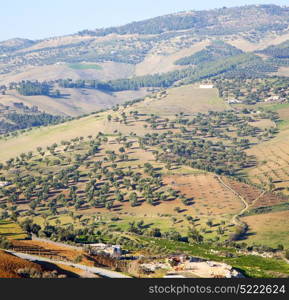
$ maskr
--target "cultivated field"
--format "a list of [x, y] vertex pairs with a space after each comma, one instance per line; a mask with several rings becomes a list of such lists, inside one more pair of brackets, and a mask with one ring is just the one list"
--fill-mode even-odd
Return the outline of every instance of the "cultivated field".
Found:
[[139, 111], [143, 113], [154, 113], [158, 115], [165, 116], [176, 115], [174, 114], [182, 112], [190, 114], [200, 112], [205, 113], [211, 110], [218, 111], [222, 111], [230, 108], [222, 99], [218, 97], [217, 93], [217, 89], [202, 89], [195, 85], [188, 85], [180, 87], [168, 89], [166, 94], [160, 97], [148, 99], [141, 103], [136, 106]]
[[246, 243], [251, 244], [267, 245], [272, 247], [276, 247], [280, 244], [283, 244], [287, 249], [289, 246], [289, 241], [288, 237], [289, 231], [289, 210], [285, 211], [271, 213], [254, 215], [242, 218], [249, 226], [249, 233]]
[[[145, 143], [141, 145], [139, 138], [147, 133], [161, 135], [171, 129], [171, 138], [181, 132], [181, 126], [177, 121], [180, 116], [205, 119], [207, 115], [195, 115], [200, 112], [205, 113], [212, 110], [222, 112], [229, 108], [223, 100], [218, 97], [216, 89], [200, 89], [195, 84], [159, 92], [134, 105], [91, 115], [59, 125], [33, 129], [18, 136], [2, 139], [0, 143], [0, 161], [5, 162], [10, 158], [34, 150], [32, 157], [27, 159], [28, 168], [18, 164], [19, 160], [14, 163], [23, 176], [43, 176], [58, 175], [67, 167], [77, 162], [77, 156], [86, 155], [93, 144], [93, 139], [101, 132], [108, 135], [101, 141], [97, 152], [88, 155], [78, 168], [80, 178], [76, 182], [69, 179], [65, 187], [51, 188], [48, 194], [48, 200], [52, 201], [61, 195], [70, 201], [69, 205], [59, 204], [56, 213], [52, 216], [47, 203], [43, 202], [34, 212], [32, 217], [30, 203], [25, 197], [25, 193], [19, 192], [17, 202], [19, 208], [22, 212], [18, 221], [23, 221], [30, 215], [32, 220], [43, 227], [48, 224], [54, 226], [67, 226], [71, 224], [77, 228], [96, 226], [102, 232], [111, 231], [116, 233], [129, 231], [133, 223], [138, 224], [144, 230], [160, 229], [163, 234], [175, 229], [185, 236], [192, 225], [208, 241], [223, 241], [231, 237], [236, 229], [232, 221], [244, 208], [244, 204], [238, 194], [245, 199], [252, 208], [279, 204], [287, 200], [268, 192], [261, 197], [262, 190], [234, 181], [226, 181], [237, 194], [221, 183], [216, 176], [210, 173], [172, 162], [169, 166], [155, 158], [155, 150], [161, 150], [162, 137], [153, 147]], [[207, 123], [201, 126], [211, 126], [212, 130], [209, 134], [198, 126], [199, 119], [185, 128], [185, 133], [175, 141], [186, 143], [198, 137], [217, 143], [226, 134], [224, 140], [226, 145], [230, 144], [229, 137], [236, 142], [240, 135], [255, 143], [263, 132], [251, 132], [242, 114], [237, 112], [227, 112], [220, 114], [212, 114], [207, 117]], [[92, 167], [101, 160], [103, 168], [112, 171], [120, 170], [126, 172], [133, 172], [132, 175], [125, 175], [109, 183], [110, 178], [101, 176], [97, 183], [97, 190], [108, 184], [111, 189], [107, 194], [106, 201], [113, 201], [111, 206], [104, 206], [88, 200], [89, 183], [94, 176], [100, 175], [97, 167]], [[156, 193], [152, 203], [135, 187], [127, 187], [124, 180], [128, 176], [133, 177], [137, 172], [144, 178], [144, 163], [151, 163], [155, 171], [160, 172], [161, 183], [152, 190]], [[265, 119], [255, 117], [252, 113], [251, 118], [256, 121], [250, 124], [266, 129], [272, 124]], [[77, 190], [76, 197], [83, 203], [75, 207], [71, 200], [71, 189], [74, 185]], [[115, 200], [116, 188], [125, 196], [125, 201]], [[134, 190], [138, 192], [136, 206], [129, 198]], [[128, 159], [121, 159], [120, 146], [128, 147], [123, 152], [128, 155]], [[181, 195], [171, 196], [170, 188], [175, 189]], [[57, 142], [56, 148], [52, 151], [46, 148]], [[151, 113], [157, 114], [156, 121], [151, 122]], [[118, 154], [113, 160], [110, 156], [111, 150]], [[42, 147], [43, 154], [35, 152], [37, 147]], [[119, 132], [126, 136], [125, 141], [121, 141]], [[12, 170], [6, 179], [15, 178]], [[77, 136], [85, 139], [72, 141]], [[245, 157], [236, 159], [236, 165]], [[35, 252], [40, 251], [36, 244], [31, 246], [36, 247]], [[169, 128], [171, 122], [175, 122], [173, 128]], [[64, 142], [70, 140], [68, 148]], [[94, 200], [98, 201], [101, 197], [97, 196]], [[4, 168], [1, 175], [6, 175]], [[17, 246], [25, 247], [25, 243]], [[231, 123], [230, 118], [236, 118]], [[125, 146], [129, 140], [130, 146]], [[202, 159], [201, 155], [195, 159]], [[230, 161], [235, 159], [232, 155]], [[244, 127], [247, 131], [242, 132]], [[269, 145], [274, 143], [269, 141]]]
[[79, 63], [77, 64], [71, 64], [67, 65], [72, 69], [79, 70], [89, 70], [91, 69], [100, 70], [103, 68], [100, 65], [96, 64]]
[[264, 38], [260, 40], [255, 42], [251, 42], [246, 39], [240, 38], [240, 36], [236, 36], [230, 40], [226, 41], [236, 47], [244, 51], [252, 51], [261, 50], [268, 47], [272, 45], [277, 45], [284, 42], [288, 40], [289, 36], [289, 34], [287, 33], [281, 35], [277, 35], [273, 33], [269, 34]]
[[10, 240], [24, 239], [28, 236], [27, 235], [21, 228], [17, 223], [10, 221], [6, 221], [0, 220], [0, 236], [3, 236]]
[[146, 90], [142, 89], [138, 91], [123, 91], [110, 94], [90, 89], [60, 89], [60, 91], [63, 96], [59, 98], [44, 96], [23, 96], [14, 91], [10, 91], [5, 95], [0, 95], [0, 103], [4, 105], [11, 105], [16, 102], [21, 102], [29, 107], [33, 106], [37, 106], [40, 110], [51, 114], [69, 116], [78, 116], [96, 111], [113, 107], [114, 105], [121, 104], [128, 101], [143, 97], [147, 94]]
[[[87, 275], [84, 271], [76, 268], [71, 267], [61, 264], [56, 265], [51, 263], [36, 263], [20, 258], [8, 253], [1, 250], [0, 253], [0, 278], [27, 278], [27, 275], [25, 275], [25, 272], [30, 272], [38, 277], [31, 277], [34, 278], [39, 278], [39, 276], [43, 276], [47, 278], [52, 278], [59, 275], [63, 275], [67, 277], [72, 278], [86, 277]], [[93, 278], [97, 278], [99, 276], [93, 276]], [[38, 275], [34, 274], [38, 272]], [[25, 250], [22, 251], [25, 252]]]
[[[139, 147], [137, 142], [131, 139], [131, 145], [126, 153], [130, 156], [128, 160], [114, 160], [115, 164], [114, 169], [133, 172], [142, 174], [143, 178], [147, 177], [143, 169], [144, 164], [149, 163], [164, 175], [163, 182], [156, 190], [165, 194], [165, 199], [154, 204], [149, 203], [139, 194], [139, 205], [132, 205], [127, 201], [118, 201], [108, 210], [104, 207], [98, 208], [86, 205], [74, 213], [83, 216], [80, 221], [94, 222], [93, 216], [99, 216], [107, 223], [102, 229], [107, 229], [110, 224], [122, 229], [127, 229], [130, 221], [143, 221], [148, 228], [159, 228], [163, 231], [168, 231], [173, 227], [185, 234], [191, 224], [187, 217], [195, 218], [194, 225], [205, 234], [206, 238], [215, 238], [218, 234], [217, 230], [220, 225], [224, 228], [225, 234], [220, 238], [226, 238], [233, 229], [230, 225], [232, 216], [240, 211], [243, 205], [239, 198], [231, 191], [221, 184], [214, 175], [187, 167], [173, 167], [168, 170], [164, 169], [164, 163], [156, 162], [151, 149], [143, 149]], [[104, 167], [111, 169], [111, 165], [107, 160], [106, 153], [111, 150], [117, 153], [122, 145], [117, 142], [117, 138], [112, 136], [103, 145], [96, 155], [87, 160], [79, 169], [81, 178], [77, 184], [78, 195], [87, 201], [84, 192], [90, 179], [91, 166], [101, 160]], [[38, 174], [59, 172], [66, 164], [56, 166], [52, 164], [38, 163], [37, 153], [33, 159], [33, 170], [23, 170], [22, 174], [38, 176]], [[76, 148], [78, 154], [85, 153], [89, 142], [72, 145], [74, 151], [63, 151], [64, 146], [58, 146], [57, 155], [64, 156], [68, 159], [74, 159]], [[49, 224], [54, 225], [58, 222], [63, 226], [76, 222], [72, 218], [69, 219], [67, 210], [60, 207], [58, 216], [51, 217], [46, 220]], [[29, 210], [29, 204], [23, 194], [19, 194], [18, 208], [24, 211]], [[168, 196], [168, 191], [171, 187], [190, 201], [186, 204], [182, 202], [179, 196]], [[37, 216], [32, 219], [43, 227], [44, 219], [41, 215], [47, 211], [43, 208], [38, 211]], [[118, 190], [124, 193], [127, 199], [132, 192], [123, 186], [123, 181], [119, 181]], [[98, 183], [101, 187], [108, 181], [99, 179]], [[47, 152], [45, 156], [46, 160], [55, 159]], [[59, 191], [54, 190], [50, 197], [55, 197]], [[116, 217], [121, 219], [111, 223], [111, 219]], [[68, 198], [68, 189], [62, 192]], [[114, 199], [113, 193], [109, 193], [109, 199]], [[207, 222], [212, 224], [208, 228]], [[72, 207], [69, 211], [75, 211]], [[26, 219], [21, 217], [21, 221]]]
[[[107, 80], [111, 80], [130, 77], [134, 75], [134, 71], [135, 67], [129, 64], [112, 62], [106, 62], [97, 64], [101, 68], [80, 68], [81, 64], [77, 65], [73, 65], [63, 63], [59, 64], [46, 65], [40, 66], [26, 66], [21, 68], [18, 72], [14, 72], [7, 74], [0, 74], [0, 84], [8, 84], [11, 82], [18, 82], [24, 80], [29, 80], [33, 81], [37, 80], [42, 81], [46, 81], [70, 78], [74, 80], [85, 79], [91, 79], [91, 78], [105, 81]], [[70, 67], [74, 66], [74, 68]]]
[[229, 179], [224, 177], [223, 179], [225, 183], [231, 187], [234, 190], [241, 196], [243, 197], [248, 204], [250, 208], [254, 208], [272, 206], [280, 204], [285, 203], [288, 201], [286, 197], [279, 196], [272, 192], [266, 191], [268, 190], [263, 190], [254, 186], [250, 185], [240, 182]]
[[252, 182], [272, 191], [281, 192], [288, 195], [289, 181], [289, 144], [288, 131], [289, 105], [287, 104], [273, 104], [267, 105], [260, 105], [267, 110], [277, 112], [280, 118], [277, 124], [279, 132], [275, 138], [269, 141], [254, 146], [246, 151], [248, 154], [256, 157], [258, 162], [256, 167], [247, 170], [247, 174]]
[[[199, 51], [203, 50], [207, 46], [211, 43], [207, 40], [197, 43], [191, 47], [183, 49], [179, 51], [171, 50], [172, 53], [165, 55], [157, 54], [153, 53], [149, 53], [144, 60], [144, 61], [136, 65], [135, 72], [136, 76], [140, 76], [150, 74], [163, 73], [172, 71], [184, 68], [185, 67], [175, 65], [174, 62], [183, 57], [192, 55]], [[154, 48], [152, 52], [156, 52]]]
[[[281, 191], [286, 194], [288, 194], [289, 180], [289, 140], [287, 135], [288, 129], [282, 132], [273, 140], [260, 145], [258, 145], [247, 151], [251, 155], [255, 155], [258, 160], [257, 166], [253, 168], [248, 170], [248, 174], [250, 179], [255, 183], [265, 186], [270, 189], [277, 191]], [[271, 189], [269, 186], [271, 182]]]
[[[139, 121], [136, 127], [134, 123], [128, 125], [112, 122], [108, 122], [106, 118], [108, 114], [117, 115], [109, 110], [108, 112], [101, 113], [97, 116], [93, 115], [54, 126], [50, 126], [41, 128], [35, 128], [30, 131], [19, 136], [0, 141], [0, 161], [4, 161], [10, 158], [18, 155], [23, 152], [34, 151], [38, 146], [45, 147], [55, 143], [80, 136], [96, 135], [99, 132], [110, 134], [116, 130], [126, 134], [133, 132], [140, 136], [151, 131], [142, 126], [146, 123]], [[189, 113], [206, 112], [210, 110], [217, 110], [222, 111], [228, 108], [224, 101], [217, 96], [217, 91], [214, 89], [206, 90], [189, 85], [184, 87], [170, 89], [167, 96], [161, 96], [161, 98], [147, 98], [144, 102], [138, 103], [122, 111], [128, 112], [132, 110], [137, 110], [140, 112], [161, 114], [174, 117], [176, 113], [183, 112]], [[125, 92], [119, 92], [119, 97], [124, 100], [127, 100]], [[68, 108], [64, 107], [57, 103], [59, 111], [65, 112]], [[131, 92], [132, 98], [137, 98], [135, 92]], [[33, 103], [38, 99], [38, 104], [40, 101], [38, 97], [33, 98]], [[14, 98], [10, 99], [9, 101], [15, 102]], [[0, 96], [4, 99], [10, 95], [6, 96]], [[92, 104], [88, 107], [92, 110]], [[49, 103], [47, 100], [42, 103]], [[92, 99], [93, 95], [88, 96]], [[68, 99], [63, 101], [70, 102]], [[142, 95], [145, 91], [141, 91]], [[17, 101], [22, 100], [17, 98]]]
[[[110, 212], [106, 212], [101, 209], [97, 209], [83, 210], [81, 213], [93, 216], [97, 213], [100, 219], [108, 224], [112, 224], [111, 228], [115, 227], [127, 230], [131, 221], [139, 222], [143, 220], [148, 228], [158, 228], [162, 231], [167, 231], [173, 228], [186, 235], [187, 230], [192, 224], [187, 220], [187, 216], [195, 218], [194, 226], [203, 233], [206, 238], [213, 238], [218, 236], [217, 230], [220, 225], [225, 229], [225, 234], [220, 238], [226, 238], [235, 229], [230, 227], [232, 215], [236, 214], [243, 208], [243, 204], [236, 195], [225, 187], [216, 179], [214, 175], [207, 173], [208, 174], [180, 175], [168, 175], [164, 176], [164, 184], [175, 189], [185, 195], [191, 202], [190, 206], [185, 206], [179, 199], [172, 201], [165, 201], [153, 207], [145, 202], [140, 206], [133, 207], [127, 202], [117, 209]], [[212, 221], [212, 226], [208, 227], [207, 222]], [[116, 217], [120, 219], [117, 221], [110, 221]]]
[[103, 113], [95, 114], [61, 124], [33, 129], [32, 130], [18, 136], [0, 140], [0, 162], [16, 156], [23, 152], [35, 151], [37, 147], [46, 147], [55, 143], [59, 143], [63, 140], [66, 140], [82, 136], [82, 137], [86, 137], [90, 135], [94, 136], [101, 132], [107, 134], [112, 134], [116, 131], [122, 132], [127, 135], [131, 132], [135, 132], [138, 134], [143, 135], [151, 130], [146, 129], [141, 126], [137, 126], [121, 124], [120, 123], [108, 122], [106, 118], [109, 112], [105, 112]]
[[77, 258], [81, 258], [81, 264], [89, 266], [94, 266], [93, 261], [87, 258], [83, 251], [64, 246], [59, 244], [55, 244], [48, 242], [43, 241], [25, 240], [17, 240], [19, 241], [14, 240], [12, 244], [13, 249], [17, 252], [22, 252], [34, 255], [42, 256], [53, 260], [62, 261], [69, 261], [74, 262]]
[[169, 176], [165, 177], [164, 182], [169, 185], [185, 194], [193, 199], [194, 204], [189, 212], [197, 217], [227, 217], [238, 212], [242, 209], [242, 203], [236, 195], [221, 184], [213, 174], [207, 173], [203, 174], [197, 175], [187, 175], [185, 176], [181, 175]]

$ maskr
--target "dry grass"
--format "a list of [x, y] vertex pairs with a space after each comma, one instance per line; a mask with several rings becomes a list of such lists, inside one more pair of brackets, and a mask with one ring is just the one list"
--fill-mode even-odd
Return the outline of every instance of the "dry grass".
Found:
[[288, 40], [289, 36], [289, 34], [287, 33], [282, 35], [278, 35], [271, 33], [272, 34], [265, 36], [267, 37], [257, 42], [252, 43], [245, 39], [239, 37], [239, 36], [231, 38], [233, 39], [227, 42], [236, 47], [246, 52], [250, 51], [251, 52], [258, 50], [260, 50], [268, 47], [272, 45], [277, 45], [284, 42]]
[[[46, 147], [59, 142], [81, 136], [95, 135], [99, 132], [110, 134], [117, 130], [125, 134], [129, 134], [134, 131], [137, 135], [143, 135], [151, 131], [142, 127], [145, 123], [141, 121], [139, 122], [126, 125], [114, 122], [108, 122], [106, 118], [108, 114], [115, 114], [110, 111], [107, 112], [101, 113], [97, 116], [93, 115], [76, 120], [53, 126], [32, 129], [30, 132], [23, 134], [15, 138], [10, 138], [0, 141], [0, 161], [5, 161], [12, 157], [18, 156], [22, 152], [34, 151], [38, 147]], [[170, 89], [167, 97], [158, 100], [154, 99], [147, 99], [143, 102], [135, 104], [134, 106], [126, 109], [127, 112], [134, 110], [139, 110], [139, 112], [154, 113], [158, 114], [162, 111], [165, 116], [173, 116], [179, 112], [186, 112], [190, 113], [197, 112], [205, 112], [211, 110], [223, 110], [227, 108], [225, 102], [217, 96], [217, 89], [206, 90], [197, 88], [191, 85]], [[125, 98], [125, 93], [120, 96]]]
[[200, 112], [205, 113], [211, 110], [218, 111], [222, 111], [229, 108], [225, 102], [220, 98], [219, 98], [217, 93], [217, 89], [201, 89], [195, 85], [181, 86], [183, 87], [172, 88], [167, 90], [167, 95], [161, 98], [146, 99], [145, 101], [134, 106], [139, 112], [144, 113], [152, 113], [163, 116], [167, 116], [174, 115], [181, 112], [189, 113], [190, 114]]
[[289, 76], [289, 67], [280, 67], [278, 70], [277, 75], [280, 76], [287, 76], [285, 77]]
[[234, 181], [224, 177], [223, 179], [225, 183], [229, 185], [232, 188], [240, 195], [244, 198], [251, 208], [263, 207], [272, 206], [280, 204], [287, 202], [287, 199], [279, 196], [276, 194], [272, 192], [266, 191], [264, 194], [264, 191], [253, 186], [243, 183], [236, 181]]
[[81, 264], [89, 266], [93, 266], [94, 265], [93, 261], [89, 260], [82, 250], [77, 250], [61, 245], [57, 245], [53, 243], [47, 242], [38, 241], [30, 240], [22, 240], [20, 241], [12, 241], [13, 247], [16, 251], [24, 252], [28, 252], [29, 254], [42, 256], [53, 259], [60, 260], [66, 260], [74, 262], [77, 257], [82, 256]]
[[189, 56], [203, 49], [211, 43], [208, 41], [204, 41], [197, 43], [190, 48], [186, 48], [168, 55], [164, 55], [148, 54], [144, 61], [137, 65], [135, 70], [136, 76], [149, 75], [147, 74], [163, 73], [172, 71], [180, 69], [185, 67], [175, 65], [174, 62], [183, 57]]
[[95, 136], [98, 132], [110, 133], [114, 130], [112, 125], [107, 128], [106, 124], [110, 125], [103, 119], [108, 114], [104, 113], [99, 115], [99, 117], [93, 115], [61, 124], [57, 125], [44, 127], [40, 128], [36, 128], [27, 133], [21, 135], [15, 138], [10, 138], [6, 140], [0, 140], [0, 161], [4, 161], [10, 158], [18, 155], [23, 152], [35, 151], [38, 146], [46, 147], [55, 143], [59, 143], [63, 140], [69, 140], [73, 138], [81, 136], [85, 137], [89, 135]]
[[268, 185], [271, 177], [276, 189], [288, 194], [287, 188], [289, 187], [289, 164], [288, 166], [289, 158], [289, 140], [284, 136], [285, 139], [280, 140], [280, 135], [275, 139], [271, 142], [265, 143], [258, 146], [254, 147], [247, 152], [251, 155], [255, 155], [258, 159], [258, 163], [256, 167], [252, 168], [247, 172], [252, 181], [258, 184]]
[[249, 233], [251, 233], [245, 243], [252, 244], [261, 244], [270, 246], [275, 247], [279, 244], [283, 244], [287, 249], [289, 246], [289, 241], [288, 237], [289, 233], [289, 211], [281, 211], [272, 213], [255, 215], [242, 218], [249, 226]]
[[268, 119], [263, 119], [259, 120], [255, 122], [249, 122], [249, 125], [256, 127], [257, 127], [263, 130], [266, 129], [270, 128], [275, 127], [275, 123], [272, 121]]
[[[42, 273], [46, 271], [57, 271], [58, 274], [64, 274], [69, 277], [84, 277], [88, 276], [84, 271], [79, 269], [61, 264], [56, 265], [47, 263], [39, 264], [23, 259], [17, 257], [9, 253], [3, 252], [5, 251], [0, 251], [0, 278], [21, 278], [21, 276], [16, 272], [20, 269], [32, 269]], [[99, 278], [96, 274], [93, 278]]]
[[289, 115], [289, 104], [275, 104], [271, 105], [261, 105], [266, 109], [274, 111], [278, 113], [281, 121], [278, 124], [279, 132], [275, 138], [260, 144], [256, 145], [250, 149], [247, 150], [247, 154], [256, 156], [258, 162], [257, 166], [252, 168], [248, 169], [247, 173], [252, 182], [263, 185], [268, 187], [270, 180], [273, 180], [276, 190], [288, 194], [287, 188], [289, 188], [289, 135], [288, 137], [289, 129], [289, 125], [288, 121]]
[[225, 216], [233, 214], [239, 212], [243, 207], [241, 202], [237, 196], [232, 192], [226, 188], [216, 179], [214, 175], [207, 173], [209, 174], [191, 175], [184, 176], [180, 175], [172, 176], [168, 176], [164, 178], [164, 182], [173, 188], [180, 191], [188, 197], [193, 199], [194, 204], [191, 207], [189, 212], [193, 212], [198, 216]]
[[18, 270], [22, 268], [32, 268], [41, 271], [42, 269], [39, 265], [14, 256], [10, 254], [3, 251], [0, 251], [0, 278], [22, 278], [17, 274], [17, 270]]
[[7, 238], [8, 239], [23, 239], [27, 237], [27, 235], [21, 228], [18, 224], [10, 221], [0, 221], [0, 236], [3, 236]]
[[126, 91], [109, 94], [97, 90], [87, 89], [60, 89], [61, 93], [65, 97], [61, 98], [55, 98], [44, 96], [23, 96], [14, 91], [10, 91], [5, 95], [0, 95], [0, 102], [4, 105], [12, 105], [16, 102], [21, 102], [30, 107], [33, 106], [37, 106], [40, 110], [51, 114], [71, 116], [77, 116], [96, 111], [109, 108], [117, 104], [121, 104], [127, 101], [143, 97], [147, 94], [146, 90], [142, 89], [138, 91]]
[[18, 52], [24, 52], [30, 50], [36, 50], [45, 48], [50, 47], [57, 47], [63, 45], [67, 45], [73, 43], [84, 41], [86, 41], [94, 39], [93, 37], [85, 36], [73, 35], [69, 35], [71, 36], [63, 36], [46, 39], [38, 43], [37, 44], [23, 50], [19, 50]]
[[7, 74], [0, 75], [0, 84], [8, 84], [13, 81], [18, 82], [24, 80], [32, 80], [47, 81], [61, 79], [66, 78], [70, 78], [74, 80], [85, 79], [90, 79], [92, 78], [105, 81], [110, 80], [122, 78], [126, 78], [130, 77], [134, 75], [134, 66], [128, 64], [112, 62], [106, 62], [97, 64], [102, 68], [99, 70], [94, 69], [78, 70], [72, 69], [66, 64], [58, 64], [39, 66], [27, 66], [17, 72], [14, 72]]
[[62, 264], [57, 264], [55, 265], [61, 269], [61, 270], [66, 271], [70, 273], [75, 274], [80, 277], [83, 278], [99, 278], [101, 277], [97, 275], [92, 273], [89, 274], [85, 271], [81, 269], [75, 268], [75, 267]]

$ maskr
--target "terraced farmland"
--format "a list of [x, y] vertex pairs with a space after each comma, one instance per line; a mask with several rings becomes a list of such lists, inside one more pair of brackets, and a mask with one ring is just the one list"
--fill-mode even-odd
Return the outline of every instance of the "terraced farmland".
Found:
[[225, 216], [231, 215], [238, 212], [242, 209], [242, 203], [236, 195], [221, 184], [214, 175], [207, 173], [206, 174], [196, 175], [190, 175], [182, 176], [184, 175], [167, 176], [164, 180], [165, 183], [180, 191], [190, 197], [194, 203], [193, 210], [197, 216], [198, 215], [210, 217]]
[[[289, 141], [285, 137], [283, 131], [276, 139], [271, 142], [255, 147], [248, 151], [248, 153], [257, 157], [258, 163], [256, 167], [249, 170], [248, 175], [252, 182], [268, 188], [271, 183], [271, 190], [280, 191], [288, 196], [289, 192]], [[281, 139], [281, 136], [284, 136], [284, 139]]]
[[0, 236], [3, 236], [7, 238], [8, 239], [24, 239], [28, 236], [27, 235], [21, 228], [18, 224], [12, 221], [0, 220]]
[[276, 193], [270, 192], [266, 190], [263, 190], [252, 185], [250, 185], [237, 181], [231, 180], [227, 178], [224, 177], [224, 181], [231, 187], [240, 195], [244, 198], [249, 205], [249, 208], [254, 208], [272, 206], [284, 203], [288, 203], [288, 198], [281, 195], [277, 195]]

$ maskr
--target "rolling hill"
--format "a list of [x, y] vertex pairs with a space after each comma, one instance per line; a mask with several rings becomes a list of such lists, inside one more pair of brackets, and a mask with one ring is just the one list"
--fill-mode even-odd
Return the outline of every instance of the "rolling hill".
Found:
[[[103, 243], [122, 246], [132, 257], [141, 255], [152, 261], [159, 260], [179, 252], [229, 264], [251, 277], [288, 277], [289, 271], [288, 262], [284, 259], [289, 252], [288, 231], [289, 180], [288, 157], [289, 78], [286, 76], [289, 68], [289, 8], [272, 5], [258, 5], [200, 11], [182, 12], [116, 27], [83, 31], [70, 35], [35, 41], [16, 39], [0, 42], [0, 131], [0, 164], [0, 242], [7, 246], [8, 240], [21, 248], [25, 244], [33, 246], [35, 242], [20, 240], [31, 235], [64, 243], [80, 244]], [[130, 265], [125, 256], [124, 266]]]
[[[223, 42], [228, 47], [234, 46], [235, 51], [227, 52], [227, 56], [237, 56], [242, 52], [268, 55], [269, 51], [275, 47], [283, 48], [289, 35], [288, 24], [288, 8], [274, 5], [260, 5], [201, 11], [194, 11], [182, 12], [111, 28], [91, 30], [86, 30], [70, 35], [34, 41], [19, 38], [0, 42], [0, 84], [8, 86], [12, 82], [19, 82], [23, 80], [38, 81], [53, 81], [70, 78], [74, 81], [81, 80], [97, 80], [103, 82], [113, 81], [119, 79], [130, 79], [159, 74], [166, 76], [173, 76], [169, 73], [187, 69], [186, 64], [178, 64], [189, 57], [200, 57], [204, 54], [204, 59], [201, 63], [211, 63], [216, 70], [220, 67], [213, 64], [224, 58], [219, 53], [213, 61], [205, 60], [217, 43]], [[132, 95], [132, 93], [124, 91], [122, 96], [90, 92], [78, 91], [69, 93], [68, 100], [33, 97], [23, 100], [24, 105], [36, 105], [42, 110], [48, 113], [69, 115], [74, 116], [113, 106], [131, 99], [131, 97], [140, 98], [143, 94]], [[269, 59], [265, 57], [245, 66], [241, 65], [238, 72], [248, 72], [257, 65], [263, 75], [280, 70], [281, 74], [287, 74], [285, 61], [280, 63], [280, 59]], [[1, 98], [2, 103], [13, 102], [16, 95]], [[232, 68], [230, 64], [215, 73], [221, 73]], [[216, 74], [212, 72], [203, 76], [211, 77]]]
[[[272, 5], [261, 5], [219, 9], [208, 11], [197, 11], [183, 12], [129, 24], [121, 27], [96, 30], [87, 30], [71, 35], [35, 41], [16, 39], [0, 42], [0, 84], [8, 86], [12, 82], [19, 82], [23, 80], [38, 81], [52, 81], [70, 78], [74, 81], [81, 80], [97, 80], [103, 82], [113, 81], [119, 79], [137, 79], [141, 76], [150, 76], [154, 74], [163, 74], [170, 77], [170, 73], [187, 69], [186, 65], [178, 62], [191, 57], [204, 55], [204, 59], [201, 63], [212, 63], [212, 68], [218, 70], [218, 60], [224, 58], [219, 53], [213, 61], [205, 60], [216, 45], [222, 41], [228, 47], [234, 46], [235, 52], [227, 52], [227, 56], [236, 56], [243, 52], [253, 52], [266, 54], [272, 47], [276, 47], [288, 39], [288, 9]], [[47, 113], [62, 114], [73, 116], [79, 115], [125, 102], [124, 97], [129, 100], [133, 97], [138, 98], [143, 97], [142, 93], [134, 94], [124, 91], [122, 96], [90, 92], [78, 91], [69, 93], [68, 100], [33, 97], [27, 99], [20, 97], [25, 105], [35, 105]], [[281, 74], [286, 74], [284, 63], [271, 59], [256, 59], [253, 65], [236, 67], [243, 72], [247, 72], [257, 64], [263, 75], [280, 70]], [[13, 102], [17, 95], [10, 95], [1, 98], [2, 103]], [[232, 70], [230, 64], [215, 73]], [[202, 76], [215, 76], [214, 72]]]

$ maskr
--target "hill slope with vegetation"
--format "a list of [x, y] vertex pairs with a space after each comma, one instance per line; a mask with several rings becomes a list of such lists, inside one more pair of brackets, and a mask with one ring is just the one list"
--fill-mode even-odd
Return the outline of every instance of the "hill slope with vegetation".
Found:
[[[289, 101], [288, 76], [278, 76], [281, 67], [286, 69], [289, 31], [289, 8], [272, 5], [259, 5], [201, 11], [182, 12], [116, 27], [81, 31], [76, 34], [37, 41], [14, 39], [0, 43], [0, 247], [33, 252], [49, 252], [44, 239], [81, 246], [93, 243], [121, 245], [127, 255], [121, 260], [101, 256], [86, 246], [74, 260], [103, 265], [143, 277], [164, 275], [165, 271], [146, 274], [139, 271], [140, 263], [127, 259], [141, 256], [154, 263], [165, 260], [176, 252], [229, 264], [251, 277], [289, 277], [289, 266], [285, 258], [289, 256], [288, 228], [289, 179], [288, 159]], [[23, 277], [17, 266], [25, 262], [10, 257], [11, 267], [0, 261], [0, 271], [8, 277]], [[34, 275], [43, 276], [43, 269], [34, 265]], [[7, 253], [1, 252], [0, 257], [7, 258]]]

